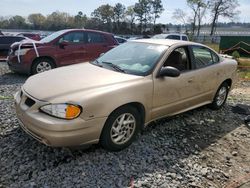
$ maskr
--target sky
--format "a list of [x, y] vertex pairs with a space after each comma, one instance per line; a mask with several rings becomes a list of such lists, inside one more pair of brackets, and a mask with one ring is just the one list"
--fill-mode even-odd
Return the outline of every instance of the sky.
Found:
[[[129, 6], [135, 4], [139, 0], [110, 0], [106, 1], [102, 0], [0, 0], [0, 16], [7, 16], [20, 15], [26, 17], [32, 13], [41, 13], [44, 15], [50, 14], [55, 11], [61, 11], [66, 12], [72, 15], [76, 15], [80, 10], [89, 17], [92, 11], [98, 7], [103, 4], [109, 4], [113, 6], [119, 2], [125, 5], [125, 6]], [[172, 14], [174, 10], [178, 8], [182, 9], [188, 13], [191, 13], [186, 4], [186, 0], [162, 0], [163, 4], [165, 10], [157, 21], [159, 23], [176, 23], [176, 21], [172, 19]], [[250, 22], [250, 0], [239, 0], [240, 7], [237, 9], [241, 12], [237, 21], [244, 22]], [[205, 21], [210, 23], [211, 19], [208, 14]], [[230, 20], [221, 19], [219, 21], [228, 21]]]

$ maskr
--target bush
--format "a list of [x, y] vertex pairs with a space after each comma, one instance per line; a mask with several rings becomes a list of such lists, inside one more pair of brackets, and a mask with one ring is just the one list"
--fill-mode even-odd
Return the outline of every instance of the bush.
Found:
[[240, 57], [240, 55], [238, 51], [234, 51], [232, 54], [233, 58], [235, 59], [239, 59]]

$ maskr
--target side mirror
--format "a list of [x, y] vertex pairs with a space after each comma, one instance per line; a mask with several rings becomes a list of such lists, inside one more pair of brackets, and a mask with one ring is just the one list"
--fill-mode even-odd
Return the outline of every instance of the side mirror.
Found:
[[60, 42], [59, 43], [60, 48], [64, 48], [65, 46], [69, 45], [69, 42], [64, 40]]
[[106, 53], [102, 53], [98, 56], [100, 57], [104, 55]]
[[180, 75], [180, 71], [177, 69], [173, 67], [169, 66], [165, 67], [162, 67], [160, 71], [157, 76], [157, 78], [162, 77], [178, 77]]

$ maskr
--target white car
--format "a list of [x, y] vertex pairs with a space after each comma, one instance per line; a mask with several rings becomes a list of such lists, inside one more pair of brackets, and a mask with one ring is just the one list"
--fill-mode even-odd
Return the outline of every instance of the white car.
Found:
[[186, 34], [176, 33], [170, 33], [168, 34], [158, 34], [153, 36], [152, 38], [155, 39], [169, 39], [178, 40], [189, 41], [188, 36]]

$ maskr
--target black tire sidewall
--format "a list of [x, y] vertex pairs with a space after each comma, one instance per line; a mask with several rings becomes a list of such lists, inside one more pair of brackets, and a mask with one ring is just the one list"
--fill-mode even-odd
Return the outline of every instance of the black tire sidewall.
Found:
[[[106, 122], [103, 128], [100, 138], [100, 144], [106, 149], [112, 151], [119, 151], [129, 146], [135, 139], [140, 129], [141, 125], [141, 120], [139, 112], [133, 107], [129, 106], [125, 106], [118, 109], [111, 113]], [[111, 139], [110, 131], [113, 124], [116, 119], [122, 114], [124, 114], [125, 113], [131, 113], [134, 117], [136, 121], [136, 127], [134, 133], [130, 139], [125, 143], [120, 145], [113, 143], [113, 141]]]
[[36, 69], [38, 64], [43, 61], [49, 63], [51, 65], [52, 69], [56, 67], [55, 66], [54, 64], [50, 59], [46, 58], [40, 58], [36, 60], [35, 60], [31, 68], [31, 74], [34, 75], [39, 73], [36, 71]]

